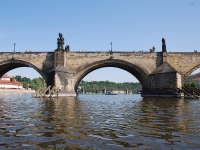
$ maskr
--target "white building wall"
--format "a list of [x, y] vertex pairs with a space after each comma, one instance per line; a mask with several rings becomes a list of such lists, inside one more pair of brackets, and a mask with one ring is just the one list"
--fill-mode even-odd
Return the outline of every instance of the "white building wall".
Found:
[[10, 82], [10, 78], [0, 78], [0, 80], [9, 80]]
[[21, 86], [9, 84], [0, 84], [0, 88], [11, 89], [22, 89], [24, 87]]

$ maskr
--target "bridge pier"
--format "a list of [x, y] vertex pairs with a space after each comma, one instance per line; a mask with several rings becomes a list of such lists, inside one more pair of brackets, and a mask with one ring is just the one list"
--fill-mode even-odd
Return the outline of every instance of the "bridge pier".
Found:
[[175, 97], [173, 98], [181, 97], [181, 96], [178, 92], [176, 88], [153, 88], [151, 89], [143, 89], [141, 92], [141, 96], [144, 97]]
[[63, 67], [59, 65], [60, 66], [58, 66], [53, 70], [54, 74], [54, 86], [58, 87], [60, 89], [59, 94], [60, 97], [67, 96], [65, 97], [70, 96], [76, 97], [74, 96], [76, 96], [76, 92], [74, 90], [74, 74], [70, 72], [67, 71], [65, 67], [64, 69]]
[[54, 58], [54, 67], [50, 72], [54, 74], [54, 86], [58, 87], [60, 91], [59, 92], [59, 96], [62, 97], [67, 97], [71, 96], [75, 97], [76, 95], [74, 81], [75, 74], [71, 69], [67, 67], [66, 62], [66, 55], [67, 51], [63, 49], [64, 41], [64, 37], [63, 39], [62, 34], [59, 34], [60, 38], [60, 40], [58, 37], [58, 47], [55, 51]]
[[126, 88], [126, 94], [129, 94], [128, 88]]
[[108, 93], [107, 92], [106, 87], [104, 87], [104, 94]]
[[180, 95], [177, 90], [177, 88], [182, 88], [182, 78], [180, 73], [174, 68], [166, 62], [164, 62], [161, 66], [157, 67], [155, 71], [151, 72], [153, 73], [149, 75], [150, 79], [150, 87], [142, 90], [141, 92], [141, 96], [144, 97], [180, 97]]

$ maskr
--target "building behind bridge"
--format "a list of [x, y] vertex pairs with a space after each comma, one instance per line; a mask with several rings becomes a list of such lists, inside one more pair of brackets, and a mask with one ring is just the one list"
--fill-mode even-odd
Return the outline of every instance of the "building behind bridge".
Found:
[[126, 90], [111, 90], [111, 93], [116, 94], [126, 94]]
[[196, 73], [198, 74], [194, 74], [187, 77], [184, 82], [191, 82], [189, 83], [195, 82], [197, 84], [197, 88], [200, 89], [200, 73]]
[[0, 79], [0, 88], [3, 89], [22, 89], [23, 87], [23, 86], [20, 82], [16, 81], [14, 77], [11, 77], [6, 74], [4, 74]]

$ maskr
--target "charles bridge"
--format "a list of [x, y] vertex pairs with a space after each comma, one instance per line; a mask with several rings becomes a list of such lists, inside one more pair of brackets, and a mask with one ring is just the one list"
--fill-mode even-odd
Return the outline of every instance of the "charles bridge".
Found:
[[200, 53], [196, 52], [166, 52], [166, 46], [165, 41], [166, 40], [162, 39], [162, 52], [156, 52], [152, 51], [148, 52], [112, 52], [114, 51], [106, 52], [71, 52], [68, 44], [64, 49], [64, 38], [60, 32], [57, 41], [57, 49], [53, 52], [0, 52], [0, 76], [13, 69], [20, 67], [30, 67], [34, 69], [43, 77], [48, 87], [49, 85], [59, 87], [60, 91], [58, 96], [76, 96], [76, 93], [79, 82], [89, 73], [97, 69], [104, 67], [115, 67], [120, 68], [127, 71], [137, 78], [142, 86], [142, 96], [159, 96], [163, 97], [167, 96], [172, 97], [176, 97], [180, 95], [176, 90], [177, 88], [181, 88], [183, 83], [184, 79], [188, 76], [195, 70], [200, 67]]

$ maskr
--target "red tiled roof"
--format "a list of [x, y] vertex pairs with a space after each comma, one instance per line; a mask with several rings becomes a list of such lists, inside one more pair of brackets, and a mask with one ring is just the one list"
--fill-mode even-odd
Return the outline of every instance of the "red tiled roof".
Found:
[[16, 81], [12, 82], [9, 80], [0, 80], [0, 84], [4, 84], [5, 86], [5, 84], [14, 85], [22, 86], [22, 84], [20, 82]]
[[6, 74], [5, 74], [0, 78], [12, 78]]
[[[5, 86], [5, 84], [9, 85], [7, 84], [11, 85], [15, 85], [22, 86], [22, 84], [20, 82], [16, 81], [14, 77], [11, 77], [6, 74], [4, 74], [0, 79], [0, 84], [4, 84]], [[10, 78], [10, 80], [1, 80], [1, 78]]]

